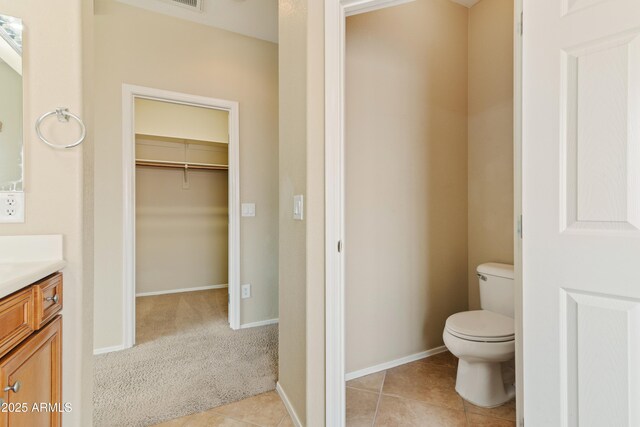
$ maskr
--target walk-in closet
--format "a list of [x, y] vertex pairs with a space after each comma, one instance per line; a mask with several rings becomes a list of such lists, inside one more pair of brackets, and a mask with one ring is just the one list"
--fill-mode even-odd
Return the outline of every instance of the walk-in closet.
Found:
[[227, 302], [228, 264], [228, 155], [229, 122], [228, 111], [140, 98], [135, 99], [136, 211], [136, 340], [138, 344], [202, 326], [208, 322], [226, 320], [228, 313]]

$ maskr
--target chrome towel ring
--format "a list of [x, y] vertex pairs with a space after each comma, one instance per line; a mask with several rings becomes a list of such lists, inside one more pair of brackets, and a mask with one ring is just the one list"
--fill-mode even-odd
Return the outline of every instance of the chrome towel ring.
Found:
[[[66, 149], [75, 147], [81, 144], [84, 140], [86, 136], [86, 128], [82, 120], [77, 116], [69, 112], [68, 108], [59, 107], [54, 111], [47, 112], [38, 118], [35, 125], [36, 134], [45, 144], [53, 148], [60, 149]], [[40, 129], [41, 124], [48, 116], [56, 115], [59, 122], [63, 122], [64, 123], [69, 122], [69, 118], [75, 119], [81, 127], [81, 135], [77, 141], [68, 145], [61, 145], [53, 144], [44, 137]]]

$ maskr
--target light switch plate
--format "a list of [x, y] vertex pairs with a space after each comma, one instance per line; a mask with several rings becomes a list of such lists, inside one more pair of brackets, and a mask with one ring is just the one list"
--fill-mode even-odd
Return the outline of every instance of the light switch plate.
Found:
[[303, 220], [304, 216], [304, 199], [303, 195], [294, 195], [293, 220]]
[[24, 223], [24, 193], [20, 192], [0, 192], [0, 223]]
[[256, 215], [256, 207], [255, 203], [242, 203], [241, 207], [241, 211], [242, 217], [255, 217]]
[[251, 285], [249, 284], [243, 284], [241, 288], [241, 298], [243, 299], [250, 298], [251, 296]]

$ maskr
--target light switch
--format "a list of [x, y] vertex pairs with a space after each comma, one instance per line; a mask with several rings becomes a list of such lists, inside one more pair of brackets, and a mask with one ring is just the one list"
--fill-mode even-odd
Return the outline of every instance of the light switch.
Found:
[[295, 195], [294, 197], [293, 218], [295, 220], [303, 220], [304, 214], [304, 206], [303, 195]]
[[255, 203], [243, 203], [241, 207], [241, 213], [242, 217], [255, 217], [256, 215], [256, 207]]

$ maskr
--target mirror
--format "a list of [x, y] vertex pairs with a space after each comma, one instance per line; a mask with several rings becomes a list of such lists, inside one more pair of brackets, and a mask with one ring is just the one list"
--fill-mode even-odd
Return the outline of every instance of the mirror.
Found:
[[22, 70], [22, 19], [0, 14], [0, 191], [11, 192], [23, 191], [23, 93]]

